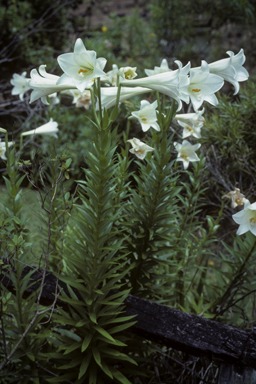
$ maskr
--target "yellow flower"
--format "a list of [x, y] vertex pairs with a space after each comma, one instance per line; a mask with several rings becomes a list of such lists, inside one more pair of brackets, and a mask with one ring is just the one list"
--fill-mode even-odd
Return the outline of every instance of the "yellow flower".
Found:
[[208, 265], [213, 266], [214, 264], [215, 263], [211, 260], [209, 260], [208, 263]]
[[102, 32], [106, 33], [105, 32], [107, 31], [107, 27], [106, 26], [102, 26]]

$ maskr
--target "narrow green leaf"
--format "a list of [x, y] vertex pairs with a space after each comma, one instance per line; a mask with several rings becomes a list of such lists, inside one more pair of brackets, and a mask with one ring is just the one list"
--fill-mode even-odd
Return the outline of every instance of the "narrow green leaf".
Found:
[[82, 281], [84, 280], [80, 279], [75, 280], [66, 276], [61, 275], [59, 276], [56, 274], [55, 274], [59, 279], [67, 284], [68, 284], [72, 287], [76, 288], [80, 291], [87, 293], [88, 293], [88, 291], [84, 285], [80, 284], [80, 282], [84, 282]]
[[84, 352], [88, 347], [92, 339], [93, 335], [91, 333], [87, 335], [86, 336], [83, 341], [81, 349], [81, 352]]
[[89, 317], [93, 323], [97, 324], [97, 318], [95, 313], [93, 313], [89, 312]]
[[108, 375], [112, 380], [113, 378], [113, 376], [110, 370], [111, 369], [103, 360], [101, 363], [101, 367], [105, 374]]
[[118, 107], [116, 106], [115, 105], [114, 109], [113, 109], [111, 114], [110, 117], [111, 122], [115, 121], [118, 115]]
[[88, 367], [91, 360], [92, 354], [90, 353], [86, 355], [82, 362], [81, 367], [80, 365], [79, 375], [78, 379], [81, 379], [86, 372]]
[[96, 336], [94, 336], [98, 339], [96, 340], [100, 340], [106, 343], [107, 344], [111, 344], [116, 346], [125, 347], [128, 345], [116, 339], [112, 339], [114, 340], [112, 341], [99, 334]]
[[65, 351], [64, 354], [65, 355], [73, 351], [74, 351], [74, 350], [79, 348], [80, 350], [81, 345], [81, 341], [80, 341], [78, 342], [77, 342], [68, 347]]
[[99, 350], [96, 348], [92, 348], [92, 351], [94, 359], [99, 366], [101, 367], [101, 358]]
[[67, 337], [76, 341], [81, 341], [81, 337], [74, 333], [74, 332], [64, 329], [58, 329], [57, 332], [64, 336], [68, 336]]
[[121, 384], [132, 384], [121, 372], [116, 370], [117, 369], [112, 369], [112, 373], [114, 378], [118, 380]]
[[109, 333], [105, 330], [99, 326], [95, 325], [94, 328], [97, 331], [102, 335], [108, 339], [113, 342], [115, 341]]
[[114, 327], [109, 330], [110, 335], [111, 334], [115, 333], [120, 332], [132, 326], [137, 323], [135, 320], [134, 322], [128, 323], [127, 323]]

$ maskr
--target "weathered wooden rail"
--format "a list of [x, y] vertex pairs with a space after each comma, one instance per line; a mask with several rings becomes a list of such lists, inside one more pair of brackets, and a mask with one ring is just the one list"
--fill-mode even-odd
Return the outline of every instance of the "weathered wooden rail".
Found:
[[[256, 384], [256, 332], [252, 331], [248, 332], [198, 316], [190, 314], [155, 303], [154, 302], [129, 295], [125, 301], [126, 307], [126, 315], [136, 315], [137, 322], [129, 331], [144, 338], [165, 346], [197, 356], [204, 356], [221, 362], [219, 378], [218, 384]], [[45, 282], [40, 302], [44, 305], [51, 305], [54, 299], [53, 294], [55, 291], [57, 279], [52, 272], [47, 271]], [[27, 295], [38, 288], [40, 286], [43, 273], [42, 269], [34, 268], [35, 270], [30, 279], [34, 283], [26, 292]], [[14, 287], [6, 271], [1, 277], [0, 281], [4, 286], [13, 291]], [[67, 304], [58, 298], [56, 302], [56, 306], [67, 307]], [[23, 269], [22, 277], [26, 275], [33, 267], [28, 266]], [[65, 283], [59, 281], [58, 284], [64, 291], [68, 293], [68, 291]]]

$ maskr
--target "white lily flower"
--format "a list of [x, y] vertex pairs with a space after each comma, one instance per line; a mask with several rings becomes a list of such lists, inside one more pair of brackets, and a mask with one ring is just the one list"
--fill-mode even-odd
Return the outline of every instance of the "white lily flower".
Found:
[[[5, 157], [6, 148], [6, 144], [4, 140], [2, 143], [0, 138], [0, 156], [3, 160], [7, 160], [6, 155]], [[8, 143], [8, 147], [9, 147], [15, 144], [15, 142], [13, 141], [9, 142]]]
[[246, 200], [244, 204], [244, 209], [236, 214], [232, 215], [232, 217], [235, 222], [240, 225], [237, 231], [237, 235], [241, 235], [247, 232], [247, 231], [251, 231], [256, 237], [256, 203], [250, 204], [250, 200]]
[[[179, 98], [187, 103], [189, 103], [189, 96], [187, 93], [187, 87], [188, 87], [190, 83], [190, 79], [189, 78], [188, 73], [190, 69], [190, 62], [184, 67], [182, 69], [182, 63], [178, 60], [177, 60], [173, 62], [175, 62], [179, 68], [180, 72], [179, 73]], [[156, 67], [152, 70], [145, 69], [145, 73], [149, 76], [152, 76], [156, 74], [170, 72], [174, 72], [169, 67], [166, 59], [163, 59], [161, 63], [160, 67]]]
[[136, 117], [139, 121], [141, 125], [143, 132], [145, 132], [151, 127], [157, 130], [157, 131], [161, 131], [158, 123], [157, 122], [156, 107], [157, 109], [157, 101], [156, 101], [151, 104], [146, 100], [142, 100], [140, 110], [138, 111], [131, 112], [132, 116]]
[[35, 135], [39, 134], [42, 135], [48, 135], [53, 136], [57, 138], [58, 127], [58, 123], [56, 122], [51, 118], [49, 122], [35, 129], [25, 132], [21, 134], [22, 136]]
[[239, 204], [239, 206], [243, 206], [247, 200], [243, 194], [241, 193], [239, 188], [235, 188], [235, 190], [230, 192], [223, 196], [221, 197], [223, 198], [227, 198], [231, 199], [231, 206], [232, 208], [236, 208]]
[[145, 157], [147, 152], [155, 151], [154, 150], [154, 149], [143, 142], [136, 138], [134, 138], [130, 140], [127, 140], [127, 142], [130, 142], [133, 148], [129, 150], [129, 152], [136, 155], [139, 159], [143, 160]]
[[70, 89], [74, 89], [75, 87], [71, 80], [72, 79], [67, 79], [66, 83], [61, 85], [57, 85], [57, 81], [61, 78], [58, 76], [47, 73], [45, 69], [46, 65], [41, 65], [39, 68], [39, 74], [36, 69], [33, 69], [30, 74], [31, 75], [30, 86], [33, 90], [30, 97], [30, 103], [40, 98], [44, 104], [49, 105], [46, 97], [59, 91], [64, 91]]
[[31, 89], [30, 85], [29, 84], [30, 79], [26, 78], [26, 76], [27, 72], [24, 72], [20, 75], [15, 73], [10, 81], [11, 83], [14, 87], [12, 90], [11, 94], [14, 95], [19, 95], [20, 99], [21, 100], [23, 101], [25, 92]]
[[175, 62], [179, 68], [180, 72], [179, 77], [180, 82], [179, 83], [179, 98], [188, 104], [189, 102], [189, 96], [187, 90], [190, 83], [190, 79], [188, 75], [188, 73], [190, 70], [191, 65], [189, 61], [185, 67], [182, 67], [182, 63], [178, 60], [175, 61]]
[[106, 59], [102, 58], [96, 59], [96, 51], [87, 51], [80, 37], [76, 41], [74, 48], [74, 53], [69, 53], [60, 55], [57, 59], [59, 64], [62, 69], [64, 73], [58, 81], [58, 85], [65, 84], [67, 80], [67, 77], [72, 79], [73, 84], [82, 92], [87, 88], [89, 88], [91, 83], [95, 78], [107, 75], [103, 71], [106, 64]]
[[201, 144], [200, 143], [193, 145], [189, 142], [187, 140], [183, 140], [182, 144], [177, 143], [179, 142], [174, 142], [174, 145], [177, 152], [178, 152], [177, 161], [182, 161], [183, 163], [184, 169], [187, 169], [189, 165], [189, 162], [193, 162], [198, 161], [200, 160], [195, 152], [196, 150], [200, 148]]
[[126, 85], [133, 86], [146, 87], [151, 89], [162, 93], [174, 99], [178, 102], [178, 110], [180, 110], [182, 106], [181, 102], [179, 98], [179, 86], [180, 78], [179, 80], [180, 69], [177, 70], [163, 73], [162, 73], [143, 78], [139, 79], [131, 80], [121, 80], [119, 84], [126, 86]]
[[[118, 88], [119, 87], [102, 87], [101, 90], [101, 99], [102, 109], [107, 109], [115, 105], [117, 96]], [[140, 87], [131, 88], [129, 87], [121, 87], [120, 97], [119, 102], [122, 102], [134, 96], [135, 96], [149, 92], [151, 92], [151, 89]], [[99, 103], [97, 100], [96, 106], [96, 110], [99, 110]]]
[[186, 93], [190, 96], [192, 104], [195, 110], [199, 109], [204, 101], [206, 101], [215, 106], [219, 103], [214, 93], [216, 92], [223, 86], [224, 82], [220, 76], [210, 73], [208, 64], [204, 60], [202, 62], [200, 70], [191, 69], [190, 74], [190, 84], [187, 89]]
[[161, 63], [160, 67], [155, 66], [154, 69], [155, 70], [146, 69], [144, 70], [147, 76], [150, 76], [171, 71], [171, 69], [169, 67], [166, 59], [163, 59]]
[[136, 71], [137, 67], [123, 67], [119, 69], [118, 74], [118, 75], [124, 79], [129, 80], [131, 80], [137, 76], [137, 75]]
[[183, 129], [184, 127], [182, 139], [192, 136], [196, 138], [201, 138], [201, 128], [205, 122], [205, 120], [202, 116], [203, 112], [204, 114], [204, 109], [201, 110], [203, 111], [197, 111], [194, 113], [180, 114], [176, 114], [175, 117], [181, 127], [182, 125]]
[[249, 75], [247, 71], [243, 66], [246, 59], [244, 53], [243, 49], [241, 49], [238, 54], [234, 55], [233, 51], [227, 51], [227, 53], [230, 57], [209, 64], [209, 68], [210, 72], [217, 75], [221, 77], [226, 81], [231, 83], [235, 89], [234, 96], [239, 92], [240, 85], [239, 87], [239, 82], [248, 80]]
[[238, 82], [242, 81], [246, 81], [248, 79], [249, 75], [248, 71], [243, 67], [243, 65], [246, 59], [243, 49], [240, 49], [239, 54], [238, 52], [235, 56], [234, 53], [231, 51], [227, 51], [227, 53], [231, 58], [231, 62], [236, 72], [236, 76], [235, 78]]
[[108, 72], [107, 72], [105, 77], [101, 78], [101, 80], [110, 84], [113, 86], [115, 86], [117, 85], [117, 81], [118, 71], [119, 70], [117, 65], [115, 64], [112, 65], [112, 70]]

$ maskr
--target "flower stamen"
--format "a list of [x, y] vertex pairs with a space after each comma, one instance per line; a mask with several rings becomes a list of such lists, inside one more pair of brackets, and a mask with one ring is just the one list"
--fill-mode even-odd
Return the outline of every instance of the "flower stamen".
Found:
[[186, 161], [188, 161], [188, 156], [184, 154], [181, 154], [181, 158], [182, 158]]
[[202, 90], [200, 89], [192, 89], [193, 92], [200, 92]]
[[83, 73], [81, 74], [86, 73], [89, 71], [85, 69], [79, 69], [78, 73], [80, 74]]
[[253, 225], [255, 225], [256, 223], [256, 218], [254, 217], [253, 217], [249, 219], [250, 223]]

